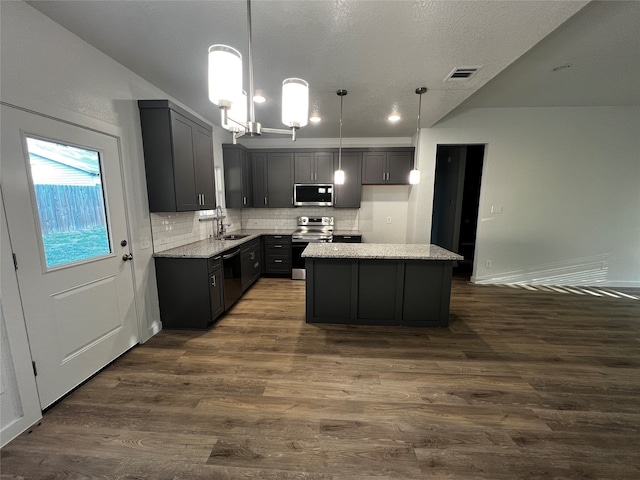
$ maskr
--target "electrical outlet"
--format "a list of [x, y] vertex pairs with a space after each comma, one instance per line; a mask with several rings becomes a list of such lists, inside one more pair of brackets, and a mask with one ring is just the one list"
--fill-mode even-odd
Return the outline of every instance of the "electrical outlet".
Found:
[[392, 217], [388, 216], [390, 217], [387, 217], [386, 222], [387, 224], [391, 224], [392, 222]]
[[492, 260], [486, 260], [485, 265], [486, 268], [492, 268]]
[[491, 213], [498, 214], [504, 213], [503, 212], [503, 206], [492, 205], [491, 208]]
[[140, 239], [140, 248], [142, 249], [146, 249], [150, 248], [151, 244], [150, 243], [150, 238], [147, 236], [141, 236]]

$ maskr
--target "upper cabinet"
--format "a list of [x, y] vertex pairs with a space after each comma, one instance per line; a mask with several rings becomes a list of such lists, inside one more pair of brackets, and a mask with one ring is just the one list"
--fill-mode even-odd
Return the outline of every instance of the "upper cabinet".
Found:
[[333, 183], [333, 153], [324, 151], [311, 151], [309, 152], [296, 152], [294, 155], [294, 183], [299, 184], [324, 184]]
[[149, 205], [150, 212], [171, 212], [215, 209], [214, 168], [212, 142], [212, 128], [168, 100], [139, 100], [138, 104], [140, 112]]
[[402, 185], [409, 184], [409, 172], [411, 171], [413, 164], [414, 151], [413, 147], [392, 149], [367, 151], [363, 152], [362, 165], [362, 184], [391, 184]]
[[226, 208], [249, 208], [253, 207], [253, 188], [251, 155], [244, 146], [239, 145], [223, 144], [223, 154]]
[[272, 208], [284, 208], [293, 207], [294, 153], [276, 152], [252, 152], [253, 176], [253, 191], [254, 199], [253, 206], [257, 208], [265, 207]]
[[[360, 208], [361, 202], [361, 170], [362, 152], [345, 152], [343, 148], [342, 157], [342, 169], [345, 173], [345, 183], [342, 185], [334, 185], [334, 207], [339, 208]], [[338, 152], [334, 156], [334, 165], [333, 169], [337, 171], [339, 163]]]

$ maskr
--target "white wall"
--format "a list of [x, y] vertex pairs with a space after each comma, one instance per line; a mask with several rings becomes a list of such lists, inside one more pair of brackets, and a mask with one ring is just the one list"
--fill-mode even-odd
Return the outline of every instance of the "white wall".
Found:
[[[548, 284], [598, 284], [612, 286], [640, 286], [640, 126], [640, 107], [551, 107], [547, 108], [503, 108], [473, 109], [452, 114], [434, 127], [422, 130], [420, 164], [424, 181], [410, 195], [408, 234], [410, 241], [427, 242], [430, 236], [436, 149], [438, 144], [487, 143], [482, 183], [474, 281], [481, 283], [522, 282]], [[491, 205], [503, 207], [503, 214], [491, 214]], [[492, 268], [484, 266], [491, 259]]]

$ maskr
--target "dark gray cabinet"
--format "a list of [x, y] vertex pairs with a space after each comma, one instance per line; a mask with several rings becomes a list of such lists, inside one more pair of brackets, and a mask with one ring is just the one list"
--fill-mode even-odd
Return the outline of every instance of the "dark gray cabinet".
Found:
[[264, 270], [266, 274], [282, 274], [291, 275], [292, 262], [291, 235], [268, 235], [263, 236], [264, 246]]
[[444, 327], [448, 325], [453, 261], [370, 260], [355, 259], [306, 258], [306, 322], [311, 323], [329, 323], [379, 325], [430, 326]]
[[362, 184], [409, 184], [409, 173], [413, 166], [414, 148], [398, 148], [390, 150], [375, 150], [363, 152], [362, 165]]
[[151, 212], [171, 212], [215, 209], [214, 171], [211, 127], [168, 100], [139, 100], [138, 104], [140, 113], [149, 206]]
[[262, 269], [262, 247], [260, 237], [241, 246], [241, 269], [242, 289], [244, 293], [260, 276]]
[[[345, 183], [342, 185], [334, 185], [334, 207], [339, 208], [360, 208], [361, 204], [362, 183], [361, 178], [361, 172], [362, 152], [345, 152], [343, 149], [342, 156], [342, 169], [345, 173]], [[338, 153], [334, 153], [334, 170], [337, 170], [339, 164]]]
[[333, 153], [329, 151], [306, 151], [304, 152], [296, 152], [294, 155], [294, 182], [304, 184], [324, 184], [333, 183]]
[[284, 208], [293, 207], [293, 193], [294, 157], [294, 153], [272, 152], [252, 152], [254, 207]]
[[223, 144], [223, 154], [226, 208], [249, 208], [253, 207], [253, 188], [251, 155], [246, 148], [240, 145]]
[[203, 258], [171, 258], [159, 257], [155, 259], [156, 275], [161, 319], [163, 324], [163, 328], [206, 329], [224, 312], [224, 287], [221, 255], [207, 259]]

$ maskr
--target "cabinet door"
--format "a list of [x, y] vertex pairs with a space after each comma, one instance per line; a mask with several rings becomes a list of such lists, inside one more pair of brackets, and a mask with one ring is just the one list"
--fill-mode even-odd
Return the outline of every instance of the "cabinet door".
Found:
[[173, 152], [173, 170], [175, 185], [176, 207], [176, 211], [194, 211], [199, 209], [198, 200], [196, 193], [194, 158], [194, 151], [192, 127], [189, 121], [180, 115], [172, 111], [171, 117]]
[[268, 207], [267, 186], [267, 158], [266, 153], [251, 153], [251, 161], [253, 169], [253, 207], [258, 208]]
[[224, 312], [224, 300], [223, 269], [218, 269], [209, 273], [209, 294], [210, 300], [211, 322], [212, 322]]
[[223, 145], [224, 179], [226, 208], [242, 208], [243, 182], [243, 168], [240, 153], [243, 148], [236, 145]]
[[251, 159], [249, 154], [245, 150], [241, 149], [239, 153], [242, 172], [241, 173], [242, 186], [241, 193], [241, 208], [253, 207], [253, 192], [252, 169]]
[[362, 160], [362, 184], [381, 184], [386, 183], [386, 152], [364, 152]]
[[201, 210], [216, 209], [215, 188], [212, 137], [210, 133], [194, 124], [192, 131], [193, 133], [193, 141], [195, 148], [195, 156], [194, 160], [196, 177], [195, 177], [197, 201]]
[[315, 168], [314, 183], [326, 183], [333, 184], [334, 167], [333, 156], [335, 155], [331, 152], [314, 152], [314, 158]]
[[[334, 207], [339, 208], [360, 208], [362, 187], [361, 182], [361, 153], [342, 153], [342, 168], [345, 173], [345, 183], [342, 185], [334, 185]], [[335, 154], [334, 169], [338, 169], [338, 154]]]
[[413, 154], [410, 152], [387, 152], [387, 184], [409, 184], [409, 174], [413, 164]]
[[313, 158], [313, 152], [309, 152], [307, 153], [295, 153], [294, 162], [294, 173], [295, 183], [313, 183], [314, 179]]
[[267, 195], [268, 199], [267, 203], [270, 208], [288, 208], [293, 206], [293, 153], [269, 153], [267, 156]]

